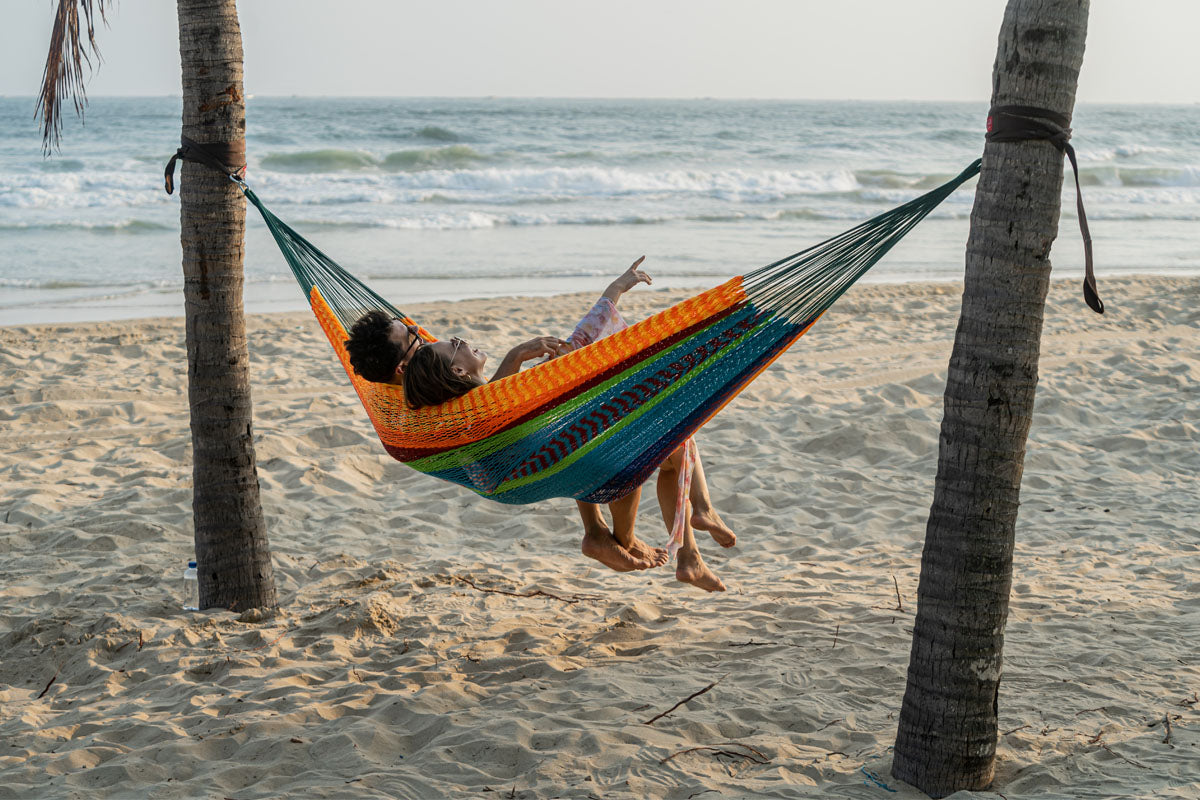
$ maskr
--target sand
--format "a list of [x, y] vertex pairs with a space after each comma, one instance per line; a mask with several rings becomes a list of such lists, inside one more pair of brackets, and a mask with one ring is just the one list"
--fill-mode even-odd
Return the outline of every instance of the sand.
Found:
[[[613, 798], [922, 797], [888, 773], [904, 682], [925, 518], [930, 504], [945, 370], [957, 316], [959, 285], [860, 286], [702, 432], [699, 440], [716, 504], [741, 538], [732, 552], [701, 538], [701, 549], [731, 590], [713, 597], [675, 583], [670, 569], [618, 575], [579, 555], [579, 522], [569, 500], [510, 509], [412, 472], [385, 456], [314, 322], [305, 313], [250, 317], [259, 468], [281, 602], [276, 614], [180, 611], [180, 577], [192, 551], [183, 321], [175, 319], [0, 329], [0, 798]], [[1048, 310], [1037, 409], [1026, 464], [1001, 698], [997, 789], [1007, 798], [1200, 798], [1200, 490], [1200, 279], [1105, 278], [1106, 316], [1085, 309], [1074, 281], [1054, 286]], [[557, 300], [480, 300], [412, 308], [433, 330], [478, 341], [496, 353], [533, 333], [566, 333], [592, 297], [574, 294]], [[633, 320], [683, 295], [638, 290], [622, 306]], [[638, 531], [653, 544], [665, 539], [652, 492], [646, 491]], [[716, 686], [649, 725], [646, 721], [716, 681]]]

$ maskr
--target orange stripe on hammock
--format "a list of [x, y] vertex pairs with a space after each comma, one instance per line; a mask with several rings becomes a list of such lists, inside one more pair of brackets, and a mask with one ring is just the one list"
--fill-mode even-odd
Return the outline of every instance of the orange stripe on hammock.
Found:
[[[591, 345], [503, 379], [482, 386], [439, 406], [416, 409], [407, 406], [401, 386], [369, 382], [354, 373], [345, 347], [346, 331], [315, 286], [309, 293], [313, 311], [353, 385], [382, 442], [393, 447], [449, 449], [484, 439], [506, 428], [537, 407], [542, 406], [611, 367], [633, 357], [665, 339], [729, 307], [747, 301], [740, 276], [675, 305]], [[434, 338], [422, 328], [421, 337], [432, 342]]]

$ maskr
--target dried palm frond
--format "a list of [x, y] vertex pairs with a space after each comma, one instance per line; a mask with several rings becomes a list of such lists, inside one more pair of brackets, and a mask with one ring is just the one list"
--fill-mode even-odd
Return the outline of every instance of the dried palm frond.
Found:
[[[43, 148], [47, 154], [59, 144], [61, 129], [61, 108], [64, 95], [71, 100], [77, 113], [81, 118], [87, 101], [86, 97], [83, 64], [87, 63], [89, 74], [93, 68], [91, 56], [95, 55], [98, 64], [102, 59], [94, 36], [96, 15], [107, 25], [106, 9], [114, 0], [59, 0], [35, 115], [41, 115], [41, 128], [43, 136]], [[81, 13], [86, 26], [86, 43], [82, 40], [80, 22]]]

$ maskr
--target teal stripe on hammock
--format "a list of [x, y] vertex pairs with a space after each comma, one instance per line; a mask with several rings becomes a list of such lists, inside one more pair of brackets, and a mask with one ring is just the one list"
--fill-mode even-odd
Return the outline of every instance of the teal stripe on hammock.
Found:
[[[695, 380], [719, 362], [721, 355], [729, 352], [736, 345], [740, 344], [743, 338], [752, 336], [767, 325], [769, 321], [763, 323], [719, 350], [707, 359], [699, 366], [691, 370], [683, 377], [673, 382], [663, 391], [656, 394], [648, 401], [591, 440], [586, 446], [573, 452], [547, 470], [535, 473], [525, 478], [502, 484], [502, 492], [509, 492], [536, 481], [554, 477], [610, 440], [625, 429], [635, 425], [647, 414], [655, 410], [678, 392], [683, 391], [691, 381]], [[681, 408], [673, 407], [665, 412], [663, 416], [671, 416], [672, 411], [679, 412]]]

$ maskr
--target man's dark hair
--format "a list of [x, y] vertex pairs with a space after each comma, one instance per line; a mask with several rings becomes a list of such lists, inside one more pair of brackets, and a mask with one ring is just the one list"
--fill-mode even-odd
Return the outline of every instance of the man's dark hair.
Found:
[[391, 382], [403, 355], [403, 348], [389, 339], [394, 318], [383, 311], [373, 310], [360, 318], [352, 325], [349, 338], [345, 342], [352, 368], [358, 375], [372, 382], [385, 383]]
[[437, 405], [464, 394], [482, 384], [476, 378], [457, 375], [452, 371], [450, 361], [440, 356], [429, 346], [420, 346], [414, 353], [403, 373], [403, 385], [405, 397], [410, 406], [414, 408]]

